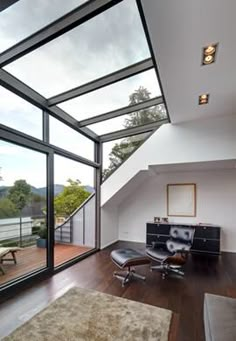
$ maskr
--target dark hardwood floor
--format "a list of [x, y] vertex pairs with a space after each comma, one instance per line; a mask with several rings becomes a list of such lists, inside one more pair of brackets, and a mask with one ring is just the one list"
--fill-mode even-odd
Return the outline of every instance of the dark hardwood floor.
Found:
[[23, 291], [19, 294], [0, 305], [0, 338], [9, 333], [34, 315], [43, 308], [50, 302], [60, 296], [71, 287], [76, 285], [81, 287], [93, 289], [114, 295], [172, 310], [174, 313], [174, 319], [171, 326], [172, 340], [183, 341], [204, 341], [203, 316], [203, 300], [205, 292], [233, 297], [236, 297], [236, 254], [230, 253], [224, 253], [218, 258], [212, 257], [206, 258], [198, 256], [190, 257], [185, 269], [186, 273], [184, 278], [172, 277], [163, 280], [158, 272], [150, 272], [148, 266], [140, 266], [137, 270], [141, 273], [147, 276], [146, 281], [135, 281], [123, 288], [118, 280], [111, 275], [116, 268], [110, 259], [110, 253], [113, 248], [130, 247], [143, 250], [145, 245], [135, 243], [119, 242], [83, 260], [77, 264], [41, 282], [34, 286]]

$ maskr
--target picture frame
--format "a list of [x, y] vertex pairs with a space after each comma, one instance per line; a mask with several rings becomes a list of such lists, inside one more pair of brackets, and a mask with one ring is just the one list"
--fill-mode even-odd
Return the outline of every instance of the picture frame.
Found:
[[180, 183], [176, 184], [167, 184], [167, 216], [186, 217], [195, 217], [196, 215], [196, 184], [194, 183]]

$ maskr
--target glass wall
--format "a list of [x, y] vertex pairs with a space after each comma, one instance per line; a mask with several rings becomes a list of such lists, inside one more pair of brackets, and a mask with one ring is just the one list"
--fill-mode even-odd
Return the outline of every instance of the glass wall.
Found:
[[45, 154], [38, 152], [7, 142], [0, 140], [0, 237], [0, 252], [2, 261], [0, 264], [0, 285], [47, 266], [47, 221], [46, 217], [47, 211], [47, 204], [46, 195], [47, 191], [46, 168], [47, 162]]
[[54, 260], [54, 265], [57, 266], [67, 261], [85, 253], [95, 248], [95, 236], [96, 232], [95, 215], [95, 199], [94, 176], [94, 168], [68, 159], [57, 155], [55, 155], [55, 173], [54, 198], [55, 220], [55, 237]]
[[[87, 137], [77, 131], [83, 125], [78, 121], [127, 106], [141, 103], [161, 95], [160, 89], [154, 69], [146, 70], [147, 61], [151, 63], [151, 57], [136, 0], [124, 0], [118, 3], [111, 1], [107, 6], [98, 1], [74, 0], [67, 2], [60, 0], [35, 0], [33, 6], [31, 0], [19, 0], [0, 12], [0, 58], [2, 67], [0, 77], [0, 108], [0, 246], [8, 251], [0, 257], [12, 257], [13, 261], [4, 259], [0, 266], [0, 292], [12, 289], [6, 283], [27, 274], [27, 278], [37, 271], [53, 273], [54, 268], [95, 250], [99, 242], [99, 210], [98, 203], [100, 186], [97, 182], [100, 171], [101, 140], [97, 137], [96, 154], [95, 149], [94, 136], [128, 128], [140, 126], [166, 118], [165, 105], [160, 105], [92, 125], [83, 131]], [[103, 178], [107, 177], [140, 146], [148, 134], [142, 134], [103, 144]], [[114, 84], [110, 84], [83, 96], [66, 101], [57, 107], [50, 107], [50, 98], [65, 91], [70, 91], [107, 75], [113, 73]], [[67, 28], [63, 28], [65, 21], [59, 18], [80, 5], [84, 6], [75, 11]], [[127, 68], [139, 62], [139, 74], [130, 74], [134, 68]], [[122, 71], [124, 80], [116, 82], [116, 71]], [[12, 251], [10, 247], [16, 247], [21, 249]], [[14, 48], [1, 53], [17, 43]], [[104, 140], [113, 139], [109, 134]], [[21, 94], [22, 98], [17, 97], [14, 93]], [[145, 127], [137, 131], [147, 131]], [[30, 99], [28, 103], [23, 98]], [[5, 89], [12, 89], [13, 93]], [[51, 117], [49, 113], [58, 118]], [[49, 23], [50, 29], [46, 28]]]
[[58, 120], [50, 116], [50, 143], [54, 145], [69, 151], [73, 153], [81, 156], [90, 160], [94, 160], [94, 143], [90, 140], [75, 130], [69, 127]]
[[39, 139], [42, 139], [42, 111], [13, 93], [0, 86], [0, 124], [2, 124], [10, 127]]

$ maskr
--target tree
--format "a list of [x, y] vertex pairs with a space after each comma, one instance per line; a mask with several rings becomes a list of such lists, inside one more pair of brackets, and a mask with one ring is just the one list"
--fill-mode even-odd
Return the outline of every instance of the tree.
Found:
[[12, 202], [19, 211], [21, 212], [22, 210], [30, 200], [31, 196], [31, 186], [24, 180], [17, 180], [14, 182], [14, 186], [12, 186], [9, 190], [8, 199], [12, 201]]
[[0, 198], [0, 219], [9, 218], [11, 218], [17, 216], [19, 212], [16, 208], [15, 206], [10, 199], [6, 198], [2, 198], [1, 200]]
[[[120, 143], [116, 143], [113, 147], [111, 152], [109, 155], [109, 159], [110, 163], [107, 169], [103, 169], [103, 179], [105, 179], [122, 163], [131, 155], [131, 153], [141, 145], [147, 135], [145, 134], [141, 134], [137, 136], [132, 136], [122, 140]], [[137, 111], [132, 113], [125, 119], [124, 124], [124, 128], [129, 128], [145, 124], [163, 119], [166, 117], [165, 105], [161, 104], [154, 107], [149, 108]], [[147, 101], [150, 97], [151, 93], [144, 87], [140, 86], [139, 88], [132, 93], [129, 97], [129, 105], [133, 105], [142, 102]]]
[[58, 195], [56, 197], [54, 200], [54, 204], [55, 214], [58, 216], [63, 216], [67, 217], [74, 211], [90, 196], [90, 192], [89, 192], [82, 186], [80, 181], [78, 180], [74, 181], [71, 179], [66, 180], [69, 184], [70, 185], [64, 187], [63, 191]]

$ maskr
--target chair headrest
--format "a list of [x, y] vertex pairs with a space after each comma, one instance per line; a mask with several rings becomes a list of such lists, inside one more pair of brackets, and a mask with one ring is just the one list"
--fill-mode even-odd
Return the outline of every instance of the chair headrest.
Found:
[[176, 252], [177, 251], [189, 251], [191, 248], [191, 243], [182, 243], [178, 241], [175, 241], [171, 239], [169, 239], [168, 241], [167, 239], [166, 245], [168, 250], [172, 253]]
[[194, 228], [190, 227], [172, 226], [171, 227], [170, 232], [170, 236], [174, 239], [183, 241], [188, 242], [192, 242], [195, 230]]

